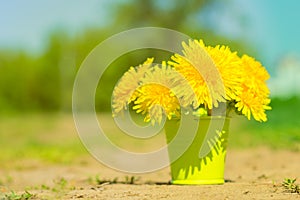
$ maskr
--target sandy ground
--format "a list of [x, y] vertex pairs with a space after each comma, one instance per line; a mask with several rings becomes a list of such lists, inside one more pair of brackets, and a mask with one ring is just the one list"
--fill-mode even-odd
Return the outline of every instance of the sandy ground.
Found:
[[[138, 175], [120, 173], [102, 165], [91, 157], [80, 158], [75, 163], [62, 165], [47, 164], [40, 161], [30, 160], [17, 161], [10, 166], [0, 169], [0, 199], [2, 200], [6, 194], [10, 194], [12, 190], [21, 195], [26, 190], [33, 194], [32, 199], [145, 199], [217, 199], [276, 199], [280, 200], [285, 199], [300, 199], [300, 194], [292, 193], [284, 189], [281, 185], [284, 178], [300, 178], [300, 152], [296, 152], [281, 150], [272, 150], [265, 148], [255, 148], [257, 149], [235, 150], [228, 149], [225, 175], [226, 183], [222, 185], [181, 186], [168, 184], [170, 177], [168, 168], [153, 173]], [[134, 184], [130, 184], [130, 179], [134, 175]]]

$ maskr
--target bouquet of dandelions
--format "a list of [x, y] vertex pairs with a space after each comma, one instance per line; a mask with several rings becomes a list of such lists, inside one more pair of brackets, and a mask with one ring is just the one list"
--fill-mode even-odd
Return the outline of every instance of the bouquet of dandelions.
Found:
[[188, 44], [183, 43], [183, 55], [176, 54], [172, 56], [170, 61], [164, 62], [161, 65], [153, 64], [153, 58], [149, 58], [142, 64], [136, 67], [131, 67], [122, 77], [116, 86], [113, 92], [112, 106], [114, 116], [118, 115], [131, 106], [137, 113], [141, 113], [145, 116], [144, 120], [153, 124], [161, 122], [164, 115], [169, 119], [180, 117], [180, 109], [189, 108], [193, 109], [195, 115], [206, 116], [211, 115], [213, 109], [216, 109], [222, 105], [226, 105], [225, 112], [219, 114], [227, 117], [233, 109], [237, 113], [245, 116], [250, 120], [251, 116], [259, 122], [268, 120], [264, 111], [272, 109], [270, 108], [269, 90], [266, 84], [269, 75], [265, 68], [257, 61], [253, 58], [246, 55], [239, 57], [236, 52], [232, 52], [227, 46], [206, 46], [202, 40], [190, 40]]

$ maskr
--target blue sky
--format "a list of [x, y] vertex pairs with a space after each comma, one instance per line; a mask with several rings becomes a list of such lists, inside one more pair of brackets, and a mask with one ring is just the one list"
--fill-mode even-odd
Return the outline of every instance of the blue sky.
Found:
[[[76, 34], [85, 28], [91, 26], [100, 26], [106, 23], [109, 19], [105, 18], [107, 2], [106, 0], [88, 0], [65, 1], [55, 0], [48, 1], [30, 0], [26, 1], [16, 0], [0, 2], [0, 22], [1, 26], [0, 37], [0, 48], [17, 48], [26, 49], [35, 52], [40, 50], [44, 44], [50, 32], [60, 28], [66, 29], [72, 34]], [[300, 1], [296, 0], [232, 0], [235, 13], [224, 9], [220, 12], [216, 9], [214, 29], [230, 37], [243, 37], [252, 43], [256, 48], [261, 50], [259, 59], [267, 66], [271, 66], [275, 65], [279, 58], [284, 55], [289, 53], [300, 54], [300, 16], [299, 11], [300, 5]], [[245, 15], [248, 20], [246, 24], [240, 27], [236, 19], [240, 15]]]
[[[226, 6], [215, 12], [215, 15], [212, 14], [212, 23], [216, 31], [220, 33], [220, 32], [229, 37], [235, 37], [244, 38], [258, 50], [260, 58], [266, 66], [272, 66], [277, 64], [279, 59], [280, 59], [287, 54], [292, 53], [300, 55], [300, 11], [299, 13], [300, 5], [300, 0], [231, 0], [234, 2], [232, 7], [229, 10]], [[243, 20], [237, 20], [235, 19], [245, 19]]]
[[[300, 55], [300, 14], [299, 10], [300, 6], [300, 1], [296, 0], [278, 0], [274, 1], [270, 0], [253, 0], [253, 2], [257, 2], [260, 6], [262, 14], [257, 13], [257, 14], [251, 16], [256, 16], [256, 21], [259, 25], [259, 28], [263, 31], [256, 30], [254, 33], [259, 31], [259, 37], [253, 34], [251, 38], [253, 41], [257, 40], [259, 47], [262, 51], [260, 52], [265, 60], [271, 64], [275, 64], [276, 59], [288, 53], [292, 53]], [[254, 25], [253, 29], [257, 28]], [[263, 15], [260, 18], [259, 15]], [[252, 31], [249, 30], [251, 34]]]
[[21, 1], [23, 0], [11, 0], [9, 1], [1, 1], [0, 6], [0, 22], [1, 26], [0, 37], [0, 48], [19, 48], [33, 51], [37, 51], [41, 49], [50, 33], [51, 32], [60, 29], [68, 30], [69, 34], [76, 34], [85, 28], [92, 26], [102, 26], [105, 22], [105, 6], [108, 4], [103, 0], [89, 0], [87, 4], [87, 1], [83, 0], [68, 1], [52, 0], [45, 1], [35, 0]]

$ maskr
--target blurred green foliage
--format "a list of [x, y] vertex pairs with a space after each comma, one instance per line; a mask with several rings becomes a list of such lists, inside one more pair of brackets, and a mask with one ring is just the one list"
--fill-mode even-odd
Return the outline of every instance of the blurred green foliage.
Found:
[[0, 169], [9, 168], [13, 165], [22, 168], [23, 164], [19, 161], [25, 158], [38, 159], [53, 163], [63, 163], [67, 164], [71, 162], [79, 156], [87, 155], [87, 151], [85, 149], [76, 133], [75, 127], [73, 125], [73, 120], [72, 115], [68, 114], [48, 113], [21, 113], [17, 115], [12, 115], [0, 116], [0, 145], [1, 149], [0, 160]]
[[273, 98], [271, 103], [272, 109], [271, 111], [267, 111], [268, 121], [264, 123], [260, 123], [253, 120], [249, 121], [243, 117], [238, 118], [234, 117], [232, 120], [232, 136], [231, 138], [232, 142], [231, 146], [242, 147], [254, 147], [262, 145], [266, 145], [270, 146], [274, 148], [286, 148], [300, 151], [300, 135], [299, 131], [300, 123], [300, 113], [296, 111], [299, 107], [300, 103], [300, 97], [294, 97], [283, 99]]
[[[37, 55], [33, 55], [22, 51], [9, 51], [4, 49], [0, 51], [0, 102], [1, 112], [9, 112], [13, 111], [17, 112], [40, 111], [71, 111], [72, 93], [72, 87], [76, 73], [84, 59], [93, 48], [102, 41], [115, 33], [131, 28], [145, 26], [158, 26], [173, 29], [184, 33], [194, 38], [203, 39], [207, 44], [214, 45], [219, 43], [229, 45], [233, 50], [237, 50], [241, 53], [253, 51], [242, 42], [237, 40], [233, 41], [215, 33], [200, 24], [197, 17], [204, 9], [213, 9], [213, 5], [223, 2], [218, 0], [209, 1], [203, 0], [199, 0], [183, 1], [179, 0], [172, 1], [142, 0], [132, 0], [130, 1], [117, 1], [117, 3], [111, 4], [110, 11], [110, 23], [103, 27], [86, 30], [80, 34], [72, 37], [64, 30], [57, 31], [49, 35], [49, 40], [45, 42], [45, 49]], [[131, 52], [122, 56], [113, 62], [102, 77], [100, 81], [96, 96], [96, 109], [99, 111], [109, 111], [111, 95], [114, 86], [123, 73], [131, 66], [135, 66], [142, 62], [148, 57], [156, 57], [158, 63], [163, 59], [169, 59], [170, 53], [155, 50], [147, 49]]]

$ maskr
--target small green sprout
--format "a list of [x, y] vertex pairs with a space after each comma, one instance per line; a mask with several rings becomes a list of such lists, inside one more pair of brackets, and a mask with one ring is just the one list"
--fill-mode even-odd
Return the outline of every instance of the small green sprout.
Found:
[[4, 199], [7, 200], [30, 200], [34, 195], [30, 193], [27, 191], [25, 191], [25, 192], [21, 194], [17, 194], [13, 191], [12, 190], [10, 194], [6, 194]]
[[296, 193], [300, 194], [300, 186], [294, 182], [296, 182], [296, 177], [295, 179], [285, 178], [282, 184], [283, 187], [288, 191], [292, 193]]

